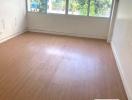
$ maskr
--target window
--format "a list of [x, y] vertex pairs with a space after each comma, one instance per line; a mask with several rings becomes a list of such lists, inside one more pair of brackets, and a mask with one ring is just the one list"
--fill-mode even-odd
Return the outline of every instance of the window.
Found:
[[109, 17], [111, 12], [111, 10], [112, 0], [91, 0], [90, 5], [90, 11], [89, 15], [91, 16], [104, 17]]
[[31, 12], [36, 12], [53, 13], [63, 14], [74, 15], [91, 16], [100, 17], [110, 17], [112, 2], [112, 0], [28, 0], [28, 11]]
[[80, 15], [87, 16], [88, 14], [88, 0], [69, 0], [68, 13], [68, 14], [75, 15]]
[[42, 12], [46, 13], [47, 11], [47, 0], [29, 0], [27, 1], [28, 5], [28, 11], [31, 12]]
[[47, 6], [48, 4], [47, 13], [54, 13], [65, 14], [65, 9], [66, 1], [64, 0], [48, 0]]

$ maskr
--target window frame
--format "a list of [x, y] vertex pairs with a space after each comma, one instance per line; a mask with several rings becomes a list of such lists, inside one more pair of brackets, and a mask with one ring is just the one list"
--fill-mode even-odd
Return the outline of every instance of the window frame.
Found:
[[90, 13], [90, 4], [91, 0], [88, 0], [88, 12], [87, 16], [80, 15], [76, 15], [68, 14], [69, 0], [66, 0], [65, 14], [64, 12], [64, 14], [58, 13], [47, 13], [47, 10], [45, 13], [41, 12], [36, 12], [28, 11], [28, 0], [26, 0], [26, 9], [27, 13], [32, 13], [43, 14], [41, 13], [48, 15], [58, 15], [71, 16], [78, 16], [85, 17], [98, 18], [106, 19], [110, 19], [112, 15], [112, 12], [114, 4], [114, 0], [112, 0], [112, 3], [110, 12], [110, 16], [108, 17], [95, 16], [91, 16], [89, 15]]

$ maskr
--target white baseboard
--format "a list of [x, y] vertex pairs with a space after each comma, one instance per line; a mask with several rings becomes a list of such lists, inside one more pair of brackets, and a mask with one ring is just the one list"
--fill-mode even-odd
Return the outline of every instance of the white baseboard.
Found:
[[113, 52], [117, 65], [121, 78], [126, 92], [128, 99], [128, 100], [132, 100], [132, 94], [126, 79], [125, 76], [123, 69], [122, 70], [123, 67], [119, 59], [118, 54], [113, 43], [111, 43], [111, 45]]
[[25, 29], [24, 31], [13, 34], [10, 35], [2, 38], [1, 40], [0, 38], [0, 43], [6, 42], [6, 41], [19, 35], [27, 31]]
[[102, 36], [92, 35], [84, 34], [70, 33], [60, 32], [52, 31], [44, 30], [33, 28], [27, 28], [27, 31], [32, 32], [46, 33], [50, 34], [61, 35], [69, 36], [82, 37], [91, 38], [102, 39], [106, 40], [107, 38], [107, 36]]

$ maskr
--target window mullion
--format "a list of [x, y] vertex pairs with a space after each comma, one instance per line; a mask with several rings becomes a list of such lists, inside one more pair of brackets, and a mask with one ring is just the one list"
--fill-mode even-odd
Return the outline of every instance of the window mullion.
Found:
[[92, 0], [88, 0], [88, 12], [87, 16], [89, 16], [90, 10], [90, 1]]
[[46, 5], [45, 10], [46, 15], [48, 11], [47, 12], [48, 8], [47, 10], [48, 5], [48, 1], [46, 0], [45, 0], [46, 2], [45, 7]]
[[65, 9], [65, 14], [68, 15], [68, 10], [69, 0], [66, 0], [66, 9], [65, 7], [66, 11]]

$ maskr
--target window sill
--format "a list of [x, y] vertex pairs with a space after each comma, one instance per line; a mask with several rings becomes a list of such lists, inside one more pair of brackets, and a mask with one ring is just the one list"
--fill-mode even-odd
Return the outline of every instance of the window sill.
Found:
[[49, 13], [35, 12], [26, 12], [29, 14], [41, 15], [45, 15], [49, 16], [47, 15], [51, 16], [49, 15], [58, 16], [62, 16], [75, 17], [86, 17], [84, 18], [88, 17], [86, 18], [99, 19], [107, 19], [107, 20], [111, 18], [109, 17], [100, 17], [94, 16], [90, 16], [76, 15], [65, 14], [55, 13]]

